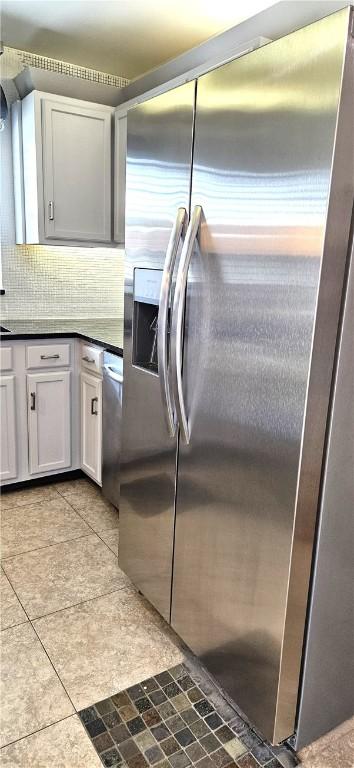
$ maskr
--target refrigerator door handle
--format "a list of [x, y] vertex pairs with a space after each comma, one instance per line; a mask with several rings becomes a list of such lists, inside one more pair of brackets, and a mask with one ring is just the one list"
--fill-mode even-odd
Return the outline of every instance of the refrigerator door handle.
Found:
[[182, 436], [187, 445], [190, 441], [190, 435], [183, 394], [182, 370], [183, 356], [183, 326], [185, 298], [189, 267], [195, 244], [199, 230], [202, 211], [202, 207], [197, 204], [194, 208], [183, 246], [177, 274], [172, 317], [171, 352], [171, 356], [173, 385], [177, 416]]
[[177, 425], [174, 413], [169, 383], [168, 364], [168, 313], [172, 280], [175, 262], [179, 244], [186, 228], [187, 218], [187, 210], [182, 207], [178, 209], [175, 222], [171, 232], [166, 254], [162, 278], [159, 305], [157, 345], [158, 368], [163, 408], [168, 432], [171, 437], [175, 436], [177, 429]]

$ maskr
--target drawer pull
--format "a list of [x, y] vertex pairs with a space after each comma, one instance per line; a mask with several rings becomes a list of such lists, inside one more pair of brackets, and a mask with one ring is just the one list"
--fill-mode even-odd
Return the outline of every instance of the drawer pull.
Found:
[[98, 397], [93, 397], [91, 400], [91, 415], [98, 415], [98, 411], [95, 408], [95, 404], [98, 403]]
[[95, 363], [95, 359], [94, 358], [90, 358], [86, 355], [82, 357], [82, 361], [83, 360], [89, 363]]
[[42, 354], [44, 355], [40, 355], [40, 359], [42, 360], [59, 359], [60, 357], [60, 355], [58, 354], [48, 355]]
[[30, 394], [31, 402], [30, 409], [31, 411], [35, 411], [36, 400], [36, 396], [35, 392], [31, 392]]

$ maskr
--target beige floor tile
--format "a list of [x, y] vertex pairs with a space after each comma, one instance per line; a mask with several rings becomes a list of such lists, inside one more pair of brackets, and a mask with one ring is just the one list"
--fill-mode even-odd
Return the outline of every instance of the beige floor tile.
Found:
[[14, 491], [1, 492], [1, 499], [0, 501], [2, 510], [15, 507], [47, 501], [58, 497], [57, 491], [55, 489], [54, 485], [49, 485], [43, 486], [30, 487]]
[[74, 712], [70, 701], [43, 649], [30, 623], [26, 623], [6, 630], [1, 633], [2, 647], [1, 682], [1, 746], [8, 744], [46, 726], [58, 721]]
[[81, 478], [75, 480], [58, 482], [55, 485], [56, 490], [65, 497], [70, 496], [76, 496], [82, 498], [100, 498], [102, 495], [101, 489], [97, 484], [90, 480], [85, 478]]
[[177, 639], [168, 626], [140, 595], [129, 587], [114, 593], [35, 621], [34, 625], [59, 675], [75, 706], [79, 710], [89, 705], [182, 661], [183, 655]]
[[67, 495], [65, 498], [72, 506], [97, 533], [103, 530], [111, 530], [118, 527], [119, 520], [118, 511], [105, 499], [102, 496], [97, 498], [89, 498], [79, 495]]
[[102, 764], [77, 715], [73, 715], [30, 736], [2, 749], [1, 753], [1, 765], [7, 768], [56, 768], [102, 768]]
[[95, 495], [99, 496], [101, 492], [100, 488], [92, 481], [88, 479], [84, 478], [77, 478], [79, 479], [64, 481], [60, 481], [54, 484], [55, 489], [62, 495], [65, 497], [67, 495], [78, 494]]
[[302, 768], [354, 768], [354, 717], [299, 752]]
[[107, 545], [118, 558], [119, 535], [118, 529], [114, 530], [110, 530], [100, 531], [100, 536]]
[[39, 503], [26, 506], [17, 506], [2, 510], [1, 528], [2, 558], [7, 557], [63, 541], [69, 540], [90, 533], [90, 530], [84, 521], [63, 498], [56, 494], [55, 498]]
[[4, 569], [30, 618], [39, 617], [119, 589], [127, 585], [128, 579], [119, 567], [117, 559], [95, 533], [81, 538], [23, 554], [4, 561]]
[[0, 601], [1, 623], [1, 629], [8, 628], [23, 623], [27, 621], [27, 617], [8, 579], [3, 571], [1, 571], [0, 582]]
[[87, 522], [96, 532], [107, 529], [112, 530], [118, 526], [118, 511], [103, 497], [101, 489], [96, 484], [89, 480], [83, 479], [76, 479], [78, 480], [64, 482], [56, 485], [57, 489], [72, 506]]

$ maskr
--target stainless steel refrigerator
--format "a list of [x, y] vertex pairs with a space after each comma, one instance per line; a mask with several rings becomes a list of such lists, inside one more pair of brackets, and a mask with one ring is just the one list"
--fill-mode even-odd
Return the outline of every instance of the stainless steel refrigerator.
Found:
[[[299, 727], [299, 706], [306, 705], [306, 679], [302, 671], [311, 664], [311, 623], [306, 622], [315, 582], [311, 572], [319, 540], [316, 531], [328, 444], [328, 426], [343, 318], [354, 189], [353, 110], [353, 41], [349, 7], [135, 107], [128, 115], [123, 423], [120, 518], [120, 566], [203, 662], [253, 723], [275, 744], [291, 735]], [[306, 735], [306, 741], [325, 727], [323, 716]]]

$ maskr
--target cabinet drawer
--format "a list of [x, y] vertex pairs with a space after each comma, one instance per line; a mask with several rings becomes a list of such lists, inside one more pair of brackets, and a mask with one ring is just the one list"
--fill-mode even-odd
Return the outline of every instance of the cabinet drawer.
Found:
[[12, 347], [4, 347], [0, 346], [0, 371], [5, 371], [12, 370], [13, 366], [12, 358], [13, 352]]
[[102, 374], [102, 354], [103, 350], [91, 346], [85, 345], [81, 345], [81, 368], [92, 372]]
[[70, 344], [51, 344], [45, 345], [27, 346], [26, 353], [26, 366], [28, 369], [39, 368], [49, 368], [66, 366], [70, 364]]

